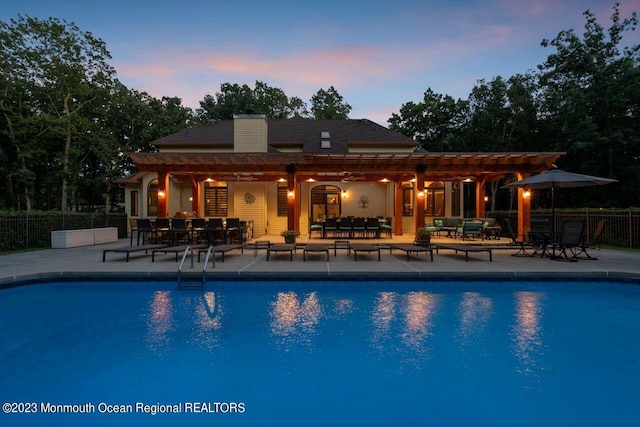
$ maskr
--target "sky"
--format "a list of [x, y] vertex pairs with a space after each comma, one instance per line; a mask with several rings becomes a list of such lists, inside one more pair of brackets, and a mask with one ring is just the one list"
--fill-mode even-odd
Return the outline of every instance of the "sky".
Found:
[[[429, 87], [436, 93], [466, 99], [480, 78], [489, 81], [498, 76], [506, 78], [535, 69], [555, 50], [541, 46], [542, 39], [554, 39], [560, 31], [572, 29], [582, 35], [585, 22], [583, 11], [590, 9], [605, 29], [609, 27], [614, 0], [353, 0], [326, 0], [315, 2], [274, 0], [268, 1], [191, 0], [187, 2], [163, 0], [112, 0], [105, 2], [85, 0], [1, 0], [0, 20], [8, 21], [19, 14], [44, 19], [55, 17], [71, 22], [105, 42], [120, 81], [129, 88], [144, 91], [157, 98], [165, 96], [182, 98], [183, 105], [196, 109], [206, 94], [215, 95], [223, 83], [254, 85], [257, 80], [283, 90], [289, 97], [296, 96], [307, 102], [319, 90], [333, 86], [352, 108], [349, 118], [367, 118], [382, 125], [407, 102], [420, 102]], [[620, 0], [621, 17], [626, 18], [634, 11], [640, 13], [640, 0]], [[640, 44], [639, 29], [624, 36], [625, 44]]]

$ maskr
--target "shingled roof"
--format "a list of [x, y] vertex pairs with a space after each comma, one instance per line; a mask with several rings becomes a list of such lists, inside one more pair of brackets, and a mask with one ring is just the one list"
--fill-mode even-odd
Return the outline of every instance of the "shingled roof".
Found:
[[[297, 117], [283, 120], [267, 119], [268, 131], [268, 143], [270, 152], [275, 151], [273, 147], [295, 144], [301, 145], [304, 153], [349, 153], [349, 145], [367, 145], [378, 146], [382, 145], [386, 148], [397, 146], [399, 151], [404, 151], [416, 145], [414, 140], [366, 119], [324, 120], [320, 120]], [[234, 139], [234, 120], [212, 120], [204, 124], [197, 125], [159, 139], [152, 143], [159, 147], [177, 147], [182, 146], [186, 148], [207, 147], [232, 147]], [[321, 132], [329, 132], [330, 148], [321, 148]]]

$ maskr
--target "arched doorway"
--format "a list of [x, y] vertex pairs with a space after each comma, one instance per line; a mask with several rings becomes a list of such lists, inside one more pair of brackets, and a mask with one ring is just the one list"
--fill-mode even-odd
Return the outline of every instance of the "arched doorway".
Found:
[[321, 221], [327, 218], [338, 218], [341, 214], [341, 190], [338, 186], [324, 185], [313, 187], [311, 193], [311, 220], [315, 222], [317, 221]]
[[158, 212], [158, 179], [155, 179], [148, 183], [147, 192], [147, 216], [157, 216]]

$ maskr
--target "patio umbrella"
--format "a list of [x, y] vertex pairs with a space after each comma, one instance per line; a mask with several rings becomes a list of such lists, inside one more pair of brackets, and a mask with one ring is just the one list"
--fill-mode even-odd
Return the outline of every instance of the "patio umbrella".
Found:
[[613, 179], [599, 177], [568, 172], [560, 169], [552, 169], [506, 185], [501, 188], [524, 188], [536, 190], [539, 189], [551, 189], [552, 219], [552, 231], [555, 231], [555, 187], [564, 188], [583, 187], [609, 184], [618, 181]]

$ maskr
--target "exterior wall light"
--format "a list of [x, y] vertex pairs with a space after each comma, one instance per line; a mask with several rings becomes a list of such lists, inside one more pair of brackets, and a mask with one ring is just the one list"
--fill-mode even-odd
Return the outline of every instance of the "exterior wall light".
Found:
[[531, 197], [531, 194], [529, 190], [524, 190], [523, 194], [523, 198], [528, 199]]
[[289, 198], [293, 198], [294, 197], [294, 193], [292, 190], [288, 192], [288, 196]]
[[163, 198], [165, 197], [165, 191], [163, 190], [159, 190], [158, 193], [158, 197]]
[[421, 198], [425, 197], [424, 196], [424, 192], [423, 191], [419, 191], [418, 193], [418, 197]]

